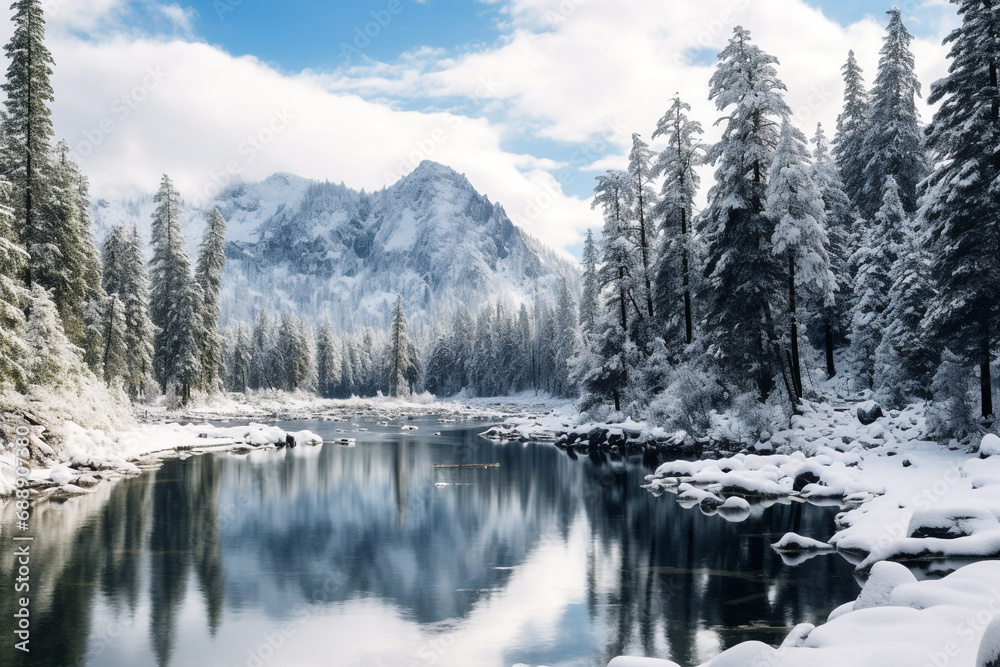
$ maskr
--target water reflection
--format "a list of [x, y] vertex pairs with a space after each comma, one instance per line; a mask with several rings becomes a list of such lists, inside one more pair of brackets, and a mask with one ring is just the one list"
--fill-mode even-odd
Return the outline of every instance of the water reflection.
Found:
[[[790, 568], [767, 546], [787, 531], [826, 537], [836, 509], [791, 505], [755, 510], [747, 521], [736, 524], [683, 509], [667, 498], [656, 499], [642, 489], [643, 467], [572, 459], [550, 445], [492, 444], [473, 435], [479, 429], [457, 428], [432, 436], [441, 425], [416, 421], [421, 430], [409, 435], [370, 424], [356, 447], [324, 446], [242, 456], [207, 456], [166, 463], [159, 471], [38, 512], [33, 577], [31, 655], [16, 653], [8, 640], [0, 648], [0, 665], [246, 665], [602, 665], [617, 654], [653, 655], [693, 666], [734, 643], [752, 638], [776, 644], [796, 622], [819, 622], [834, 607], [858, 594], [851, 566], [836, 556], [822, 556]], [[0, 596], [0, 630], [10, 638], [13, 600]], [[0, 575], [1, 590], [12, 591], [15, 566], [5, 554]], [[495, 469], [435, 468], [435, 464], [500, 463]], [[333, 437], [335, 424], [295, 424]]]

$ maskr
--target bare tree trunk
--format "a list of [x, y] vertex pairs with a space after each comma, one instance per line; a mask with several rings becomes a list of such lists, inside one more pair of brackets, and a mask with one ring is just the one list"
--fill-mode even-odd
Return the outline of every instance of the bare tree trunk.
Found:
[[789, 252], [789, 298], [791, 321], [791, 368], [792, 382], [798, 398], [801, 399], [803, 395], [799, 354], [797, 313], [795, 281], [795, 257]]

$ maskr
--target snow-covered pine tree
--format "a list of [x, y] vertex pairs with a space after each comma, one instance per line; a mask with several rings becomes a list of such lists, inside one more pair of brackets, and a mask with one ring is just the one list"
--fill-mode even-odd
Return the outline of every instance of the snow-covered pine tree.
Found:
[[782, 374], [790, 400], [795, 401], [795, 393], [785, 370], [772, 311], [772, 301], [779, 300], [785, 280], [785, 265], [771, 252], [775, 225], [764, 210], [767, 192], [767, 178], [778, 142], [780, 123], [792, 113], [783, 99], [784, 84], [778, 79], [775, 67], [778, 61], [752, 43], [749, 32], [738, 25], [726, 48], [719, 54], [719, 64], [710, 81], [710, 96], [720, 112], [727, 112], [726, 127], [720, 141], [709, 151], [709, 161], [717, 166], [716, 178], [702, 222], [709, 244], [706, 274], [707, 283], [705, 328], [710, 354], [720, 360], [725, 376], [738, 385], [753, 377], [761, 402], [773, 392], [775, 375]]
[[[136, 226], [128, 228], [121, 226], [112, 229], [102, 248], [102, 262], [103, 266], [102, 285], [107, 295], [116, 297], [120, 302], [125, 324], [123, 336], [123, 345], [125, 356], [125, 367], [122, 375], [118, 376], [123, 380], [125, 390], [133, 400], [140, 400], [153, 380], [154, 329], [149, 312], [149, 286], [145, 274], [142, 246]], [[103, 319], [105, 331], [108, 326], [106, 311]]]
[[199, 388], [210, 392], [218, 390], [221, 382], [223, 341], [219, 331], [219, 297], [221, 286], [222, 273], [225, 263], [225, 237], [226, 221], [218, 209], [214, 207], [208, 218], [208, 224], [200, 247], [195, 274], [195, 279], [202, 291], [202, 309], [199, 327], [197, 331], [201, 372], [198, 384]]
[[71, 343], [63, 331], [61, 318], [49, 292], [36, 283], [30, 289], [28, 314], [24, 337], [29, 347], [26, 362], [30, 383], [54, 387], [67, 387], [75, 385], [76, 381], [89, 372], [82, 358], [82, 350]]
[[[561, 279], [557, 295], [556, 308], [553, 312], [553, 327], [555, 334], [553, 342], [553, 363], [554, 367], [552, 393], [557, 396], [568, 396], [570, 392], [569, 381], [569, 360], [574, 353], [576, 340], [576, 332], [577, 308], [565, 279]], [[519, 327], [528, 327], [526, 313], [524, 320], [519, 320]], [[513, 392], [523, 388], [515, 386], [510, 388]], [[520, 357], [517, 362], [521, 362]]]
[[686, 114], [692, 108], [677, 96], [664, 116], [659, 120], [652, 139], [662, 136], [668, 137], [668, 146], [658, 155], [654, 168], [654, 176], [664, 176], [657, 213], [661, 223], [661, 242], [654, 269], [655, 282], [654, 303], [660, 325], [665, 328], [665, 340], [673, 338], [667, 332], [676, 329], [682, 318], [685, 344], [691, 344], [693, 337], [692, 286], [692, 263], [697, 254], [693, 239], [695, 199], [700, 183], [696, 168], [704, 163], [705, 154], [698, 138], [704, 133], [701, 124], [688, 118]]
[[1000, 327], [1000, 271], [996, 270], [997, 250], [1000, 245], [1000, 104], [998, 69], [1000, 65], [1000, 8], [995, 1], [958, 0], [962, 24], [945, 39], [951, 45], [949, 74], [933, 86], [928, 102], [941, 103], [927, 131], [927, 142], [936, 166], [928, 181], [921, 214], [926, 223], [936, 295], [930, 302], [927, 315], [929, 329], [967, 364], [979, 367], [981, 412], [985, 420], [992, 420], [993, 406], [990, 366]]
[[270, 319], [266, 311], [262, 311], [253, 325], [252, 340], [253, 353], [250, 380], [250, 387], [254, 389], [275, 389], [274, 382], [271, 377], [276, 368], [273, 362], [274, 354], [274, 335]]
[[915, 72], [915, 59], [909, 47], [913, 37], [903, 24], [900, 10], [895, 8], [888, 12], [890, 19], [887, 27], [877, 74], [871, 93], [869, 119], [862, 148], [864, 183], [857, 203], [861, 214], [870, 221], [881, 206], [885, 177], [892, 176], [896, 181], [904, 211], [912, 215], [917, 208], [918, 186], [927, 173], [927, 160], [923, 150], [920, 123], [915, 98], [920, 96], [920, 85]]
[[156, 328], [154, 352], [154, 370], [164, 392], [171, 385], [176, 385], [183, 400], [190, 398], [190, 389], [200, 374], [197, 329], [202, 324], [199, 317], [202, 299], [200, 287], [192, 280], [189, 260], [180, 224], [180, 198], [169, 177], [163, 176], [160, 188], [153, 201], [157, 204], [151, 227], [153, 254], [150, 266], [151, 290], [151, 319]]
[[654, 310], [652, 284], [652, 264], [654, 248], [656, 244], [656, 235], [652, 212], [656, 206], [656, 195], [652, 185], [653, 181], [652, 167], [653, 153], [637, 132], [632, 137], [632, 147], [629, 157], [628, 171], [632, 193], [631, 198], [634, 208], [629, 217], [638, 225], [634, 232], [637, 238], [642, 274], [640, 282], [647, 319], [650, 323], [654, 319]]
[[928, 305], [933, 302], [935, 297], [931, 271], [931, 259], [923, 241], [923, 231], [920, 217], [907, 221], [901, 246], [890, 273], [890, 287], [885, 317], [885, 327], [881, 342], [875, 352], [875, 367], [873, 381], [879, 401], [888, 407], [900, 409], [913, 397], [931, 398], [928, 391], [940, 362], [940, 348], [934, 344], [923, 325]]
[[103, 341], [103, 354], [100, 361], [104, 380], [108, 386], [112, 386], [117, 382], [123, 381], [128, 376], [128, 331], [126, 317], [125, 305], [117, 294], [111, 294], [106, 298], [103, 310], [103, 329], [101, 337]]
[[[628, 173], [610, 170], [598, 178], [593, 207], [602, 206], [606, 223], [603, 232], [603, 265], [600, 271], [601, 291], [609, 293], [597, 329], [597, 335], [593, 343], [601, 368], [588, 376], [583, 383], [590, 396], [586, 401], [595, 406], [600, 402], [600, 396], [613, 398], [616, 412], [621, 409], [621, 396], [628, 379], [628, 364], [624, 363], [625, 344], [629, 339], [629, 310], [634, 309], [637, 317], [641, 318], [643, 313], [635, 298], [634, 290], [636, 283], [632, 270], [641, 264], [636, 255], [627, 217], [633, 203]], [[609, 323], [616, 320], [621, 332], [615, 332]]]
[[14, 32], [4, 49], [9, 61], [6, 81], [0, 86], [6, 94], [5, 111], [2, 121], [4, 171], [13, 184], [13, 204], [20, 240], [32, 258], [26, 264], [25, 278], [28, 286], [32, 285], [34, 272], [40, 263], [47, 263], [56, 259], [48, 251], [50, 240], [40, 209], [47, 199], [46, 174], [53, 131], [50, 106], [55, 99], [50, 79], [54, 62], [45, 42], [45, 18], [41, 0], [18, 0], [12, 4]]
[[868, 94], [866, 90], [862, 71], [853, 50], [849, 52], [847, 61], [841, 70], [844, 78], [844, 107], [838, 118], [833, 152], [845, 192], [852, 206], [859, 207], [864, 186], [866, 159], [865, 161], [863, 147], [868, 124]]
[[248, 325], [240, 322], [235, 328], [232, 338], [232, 345], [227, 366], [228, 386], [232, 391], [241, 392], [246, 392], [250, 387], [253, 359], [253, 347], [252, 334]]
[[21, 281], [23, 270], [29, 259], [27, 252], [19, 245], [13, 224], [13, 210], [8, 204], [11, 191], [10, 183], [0, 176], [0, 388], [10, 384], [22, 390], [28, 380], [24, 362], [27, 350], [23, 336], [24, 317], [22, 306], [26, 301], [27, 293]]
[[813, 140], [813, 177], [821, 192], [824, 205], [831, 271], [837, 283], [837, 292], [832, 303], [821, 303], [813, 305], [816, 315], [811, 321], [810, 334], [814, 341], [825, 348], [828, 378], [834, 377], [836, 373], [834, 351], [846, 338], [850, 323], [849, 314], [852, 302], [853, 277], [850, 272], [850, 259], [853, 252], [851, 241], [852, 229], [851, 201], [845, 191], [837, 166], [831, 158], [828, 143], [820, 123]]
[[772, 238], [773, 254], [783, 257], [787, 266], [788, 303], [790, 322], [791, 372], [794, 389], [800, 399], [803, 395], [799, 347], [797, 293], [800, 284], [815, 292], [824, 306], [832, 304], [836, 285], [831, 269], [825, 225], [825, 207], [821, 192], [813, 177], [805, 136], [786, 119], [782, 124], [781, 137], [773, 158], [767, 192], [766, 212], [775, 226]]
[[579, 311], [579, 320], [581, 329], [586, 333], [592, 332], [601, 307], [600, 282], [598, 271], [599, 257], [592, 230], [588, 229], [582, 253], [582, 266], [583, 270], [581, 299]]
[[877, 212], [871, 232], [851, 259], [858, 268], [854, 286], [855, 302], [852, 312], [851, 339], [851, 356], [857, 379], [862, 387], [872, 388], [874, 384], [875, 362], [875, 352], [881, 342], [886, 325], [886, 311], [889, 305], [889, 295], [891, 287], [891, 270], [897, 259], [902, 242], [902, 231], [907, 223], [898, 188], [892, 176], [886, 176], [882, 207]]
[[389, 389], [389, 396], [396, 397], [408, 395], [411, 391], [414, 365], [411, 355], [411, 344], [407, 332], [402, 297], [398, 297], [397, 302], [390, 329], [390, 345], [391, 365]]
[[325, 398], [334, 398], [341, 381], [341, 358], [342, 346], [339, 340], [335, 337], [330, 321], [324, 318], [317, 333], [316, 350], [316, 358], [318, 393]]

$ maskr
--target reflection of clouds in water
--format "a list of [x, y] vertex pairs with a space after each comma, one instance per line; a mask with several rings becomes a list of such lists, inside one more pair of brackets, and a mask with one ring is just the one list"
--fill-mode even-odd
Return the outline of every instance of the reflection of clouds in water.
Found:
[[[167, 464], [159, 475], [122, 482], [107, 501], [67, 531], [52, 530], [51, 543], [74, 544], [54, 581], [79, 566], [96, 585], [83, 590], [49, 620], [92, 614], [97, 627], [115, 612], [106, 599], [140, 620], [101, 656], [102, 667], [155, 663], [153, 654], [173, 665], [246, 664], [255, 654], [274, 653], [263, 665], [305, 664], [392, 665], [605, 664], [614, 654], [655, 655], [691, 665], [742, 639], [780, 640], [777, 630], [789, 620], [814, 621], [826, 616], [828, 604], [857, 596], [848, 565], [833, 559], [811, 561], [791, 571], [769, 547], [772, 534], [824, 532], [836, 511], [792, 506], [754, 509], [742, 524], [733, 524], [653, 497], [641, 487], [646, 469], [619, 461], [574, 460], [548, 445], [491, 444], [459, 429], [434, 438], [422, 427], [417, 437], [372, 432], [356, 447], [299, 448], [251, 457], [197, 457]], [[499, 462], [498, 469], [434, 469], [435, 464], [461, 465]], [[90, 554], [103, 554], [110, 565], [92, 567]], [[114, 535], [115, 555], [105, 555], [106, 535]], [[53, 656], [72, 658], [63, 647], [46, 646]], [[323, 422], [297, 425], [322, 433]], [[288, 636], [273, 634], [286, 625], [293, 631]]]

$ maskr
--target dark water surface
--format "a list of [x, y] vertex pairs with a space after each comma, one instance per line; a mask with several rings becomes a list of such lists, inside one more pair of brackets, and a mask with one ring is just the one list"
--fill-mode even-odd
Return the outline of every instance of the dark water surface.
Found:
[[[425, 418], [410, 432], [360, 419], [357, 447], [325, 446], [237, 456], [218, 454], [167, 462], [159, 471], [102, 487], [94, 495], [35, 508], [31, 571], [31, 654], [13, 650], [14, 565], [6, 526], [0, 558], [0, 665], [236, 667], [602, 665], [617, 654], [650, 655], [693, 666], [740, 641], [754, 639], [776, 644], [796, 622], [821, 622], [832, 608], [858, 595], [852, 567], [838, 556], [820, 556], [793, 568], [768, 547], [788, 530], [820, 538], [829, 537], [836, 509], [797, 504], [757, 508], [748, 520], [738, 524], [679, 507], [671, 495], [655, 498], [639, 487], [648, 471], [636, 463], [594, 464], [544, 444], [494, 444], [474, 435], [485, 428], [477, 423], [442, 424]], [[331, 422], [294, 422], [289, 430], [310, 429], [330, 439], [358, 427]], [[435, 469], [435, 464], [481, 463], [500, 463], [499, 469]]]

